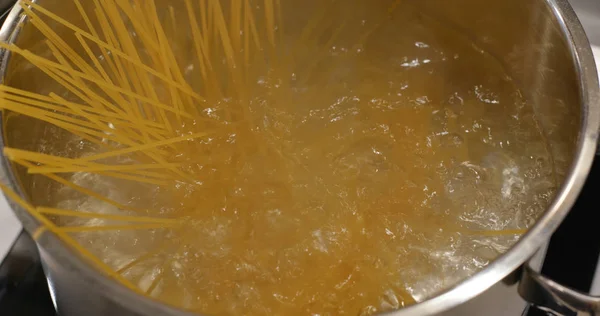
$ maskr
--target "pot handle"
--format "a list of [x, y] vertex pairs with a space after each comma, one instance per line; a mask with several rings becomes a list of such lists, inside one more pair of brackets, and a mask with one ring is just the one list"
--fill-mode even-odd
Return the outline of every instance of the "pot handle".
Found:
[[557, 315], [571, 314], [576, 311], [580, 315], [586, 315], [595, 316], [600, 315], [600, 297], [591, 296], [561, 285], [537, 272], [526, 263], [522, 269], [521, 279], [518, 289], [520, 295], [531, 304], [544, 311]]

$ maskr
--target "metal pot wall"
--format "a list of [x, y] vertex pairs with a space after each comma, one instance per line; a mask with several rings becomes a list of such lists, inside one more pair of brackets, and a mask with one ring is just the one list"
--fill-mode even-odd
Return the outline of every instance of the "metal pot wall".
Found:
[[[538, 276], [529, 265], [524, 270], [517, 270], [543, 246], [573, 205], [589, 171], [595, 153], [600, 123], [600, 91], [592, 53], [580, 23], [566, 0], [512, 0], [492, 1], [470, 0], [412, 0], [422, 12], [468, 37], [478, 46], [492, 53], [518, 83], [535, 109], [541, 126], [550, 144], [559, 175], [563, 179], [563, 183], [553, 202], [531, 230], [514, 247], [483, 270], [455, 287], [426, 301], [393, 313], [399, 316], [419, 316], [443, 313], [447, 315], [464, 315], [463, 306], [473, 306], [475, 302], [497, 298], [495, 293], [506, 291], [522, 275], [526, 282], [521, 284], [522, 293], [539, 304], [559, 308], [587, 310], [592, 314], [595, 300], [569, 291]], [[180, 311], [134, 293], [99, 273], [51, 234], [43, 234], [37, 242], [56, 306], [61, 315], [188, 315]], [[10, 14], [0, 32], [0, 40], [7, 42], [34, 40], [20, 35], [18, 25], [25, 22], [17, 6]], [[1, 180], [26, 196], [30, 194], [25, 186], [20, 185], [10, 164], [4, 159], [0, 171]], [[18, 139], [36, 139], [25, 135], [35, 135], [35, 125], [24, 124], [18, 132], [4, 129], [3, 142]], [[34, 233], [41, 225], [18, 206], [12, 206], [29, 233]], [[10, 73], [10, 54], [4, 50], [1, 54], [3, 81]], [[60, 1], [44, 1], [53, 5], [60, 6]]]

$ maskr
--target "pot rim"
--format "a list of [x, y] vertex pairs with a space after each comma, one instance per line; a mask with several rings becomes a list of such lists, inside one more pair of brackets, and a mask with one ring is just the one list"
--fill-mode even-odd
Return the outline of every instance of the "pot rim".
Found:
[[[590, 170], [595, 155], [600, 127], [600, 87], [595, 62], [591, 48], [584, 30], [568, 0], [543, 0], [549, 6], [558, 22], [573, 59], [579, 82], [579, 89], [582, 111], [582, 118], [576, 154], [566, 177], [553, 202], [532, 228], [508, 251], [499, 257], [482, 270], [453, 287], [436, 296], [414, 305], [385, 314], [396, 316], [418, 316], [436, 314], [457, 306], [474, 298], [503, 279], [529, 259], [550, 237], [568, 213], [578, 197]], [[182, 316], [196, 315], [165, 304], [134, 292], [95, 269], [55, 236], [49, 232], [41, 235], [37, 242], [45, 262], [50, 271], [54, 268], [66, 269], [87, 285], [93, 287], [106, 298], [141, 315], [148, 315], [164, 314]], [[21, 7], [17, 3], [0, 30], [0, 41], [12, 42], [18, 34], [18, 27], [24, 20]], [[0, 164], [0, 179], [15, 191], [20, 192], [9, 161], [3, 155]], [[32, 234], [40, 227], [40, 223], [20, 207], [9, 201], [13, 210], [22, 222], [26, 230]], [[5, 73], [10, 55], [8, 51], [0, 50], [0, 75]], [[4, 147], [4, 139], [0, 139], [0, 147]], [[0, 119], [0, 128], [4, 129]]]

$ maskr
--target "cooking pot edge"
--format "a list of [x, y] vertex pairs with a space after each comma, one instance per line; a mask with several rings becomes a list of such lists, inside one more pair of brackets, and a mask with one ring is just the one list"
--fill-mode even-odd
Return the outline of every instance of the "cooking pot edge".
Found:
[[[435, 297], [420, 303], [388, 314], [396, 316], [418, 316], [436, 314], [450, 309], [472, 299], [503, 279], [530, 258], [550, 237], [568, 213], [578, 196], [588, 175], [596, 151], [600, 126], [600, 88], [594, 59], [591, 48], [581, 24], [567, 0], [545, 0], [557, 17], [574, 60], [579, 79], [579, 85], [582, 103], [582, 122], [579, 133], [577, 152], [565, 181], [553, 203], [535, 225], [515, 246], [484, 269], [456, 286]], [[51, 234], [43, 234], [38, 241], [47, 272], [51, 275], [57, 269], [76, 274], [81, 282], [93, 287], [107, 299], [114, 302], [138, 315], [155, 315], [159, 313], [174, 315], [192, 315], [137, 294], [99, 273], [82, 260], [70, 249]], [[13, 31], [22, 19], [20, 6], [15, 6], [0, 30], [0, 41], [10, 42], [15, 35]], [[11, 203], [12, 208], [23, 223], [26, 230], [31, 233], [39, 228], [39, 224], [21, 208]], [[0, 179], [9, 184], [15, 190], [19, 190], [11, 171], [10, 163], [3, 157], [0, 167]], [[8, 51], [0, 51], [0, 73], [4, 73], [9, 55]]]

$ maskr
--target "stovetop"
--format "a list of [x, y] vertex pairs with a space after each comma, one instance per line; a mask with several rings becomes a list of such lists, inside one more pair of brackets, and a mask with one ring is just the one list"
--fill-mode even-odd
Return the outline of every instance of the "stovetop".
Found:
[[[553, 236], [549, 244], [542, 271], [543, 274], [560, 283], [583, 292], [600, 295], [600, 240], [597, 235], [597, 223], [590, 219], [596, 210], [588, 207], [597, 203], [597, 193], [600, 188], [600, 159], [596, 159], [583, 191], [576, 204], [563, 223]], [[19, 235], [22, 229], [20, 224], [10, 210], [3, 196], [0, 194], [0, 263], [0, 315], [13, 316], [56, 316], [46, 281], [35, 248], [30, 248], [31, 242], [27, 234]], [[570, 0], [587, 32], [598, 64], [600, 65], [600, 0]], [[533, 316], [548, 315], [533, 308], [527, 309], [524, 303], [517, 300], [519, 306], [491, 311], [485, 315], [494, 316], [516, 316], [515, 311], [522, 311], [522, 315]], [[2, 261], [11, 248], [14, 250], [10, 259]], [[0, 13], [2, 11], [8, 0], [0, 0]]]
[[[600, 159], [596, 159], [583, 190], [575, 205], [562, 224], [553, 236], [550, 242], [542, 270], [542, 274], [561, 284], [583, 292], [598, 295], [600, 287], [600, 274], [596, 270], [600, 267], [598, 263], [600, 252], [600, 240], [597, 233], [597, 222], [589, 219], [596, 217], [590, 213], [598, 211], [591, 205], [597, 205], [597, 195], [600, 188]], [[527, 316], [539, 316], [548, 314], [540, 312], [530, 312]]]

